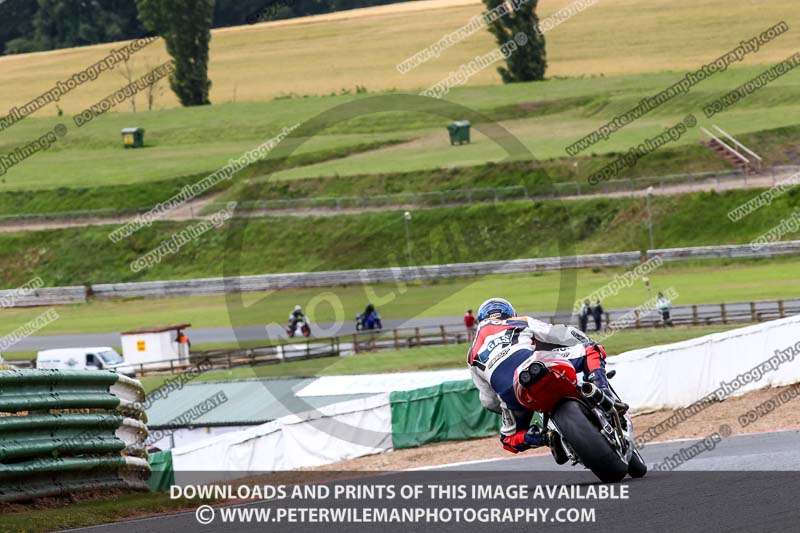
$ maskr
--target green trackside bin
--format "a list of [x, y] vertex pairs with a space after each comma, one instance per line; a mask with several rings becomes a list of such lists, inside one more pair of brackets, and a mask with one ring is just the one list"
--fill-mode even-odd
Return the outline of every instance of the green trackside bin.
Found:
[[467, 143], [470, 143], [470, 129], [471, 123], [466, 120], [462, 121], [457, 121], [450, 124], [447, 127], [449, 133], [451, 145]]
[[123, 144], [124, 148], [140, 148], [144, 146], [143, 137], [144, 139], [144, 129], [140, 128], [123, 128], [122, 131]]

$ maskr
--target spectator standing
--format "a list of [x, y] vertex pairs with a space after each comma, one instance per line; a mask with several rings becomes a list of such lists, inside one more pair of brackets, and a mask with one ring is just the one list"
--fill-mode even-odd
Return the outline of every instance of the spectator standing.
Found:
[[602, 308], [600, 300], [598, 299], [595, 305], [592, 309], [592, 314], [594, 319], [595, 325], [595, 331], [601, 331], [602, 325], [602, 319], [604, 310]]
[[468, 338], [468, 342], [471, 344], [474, 338], [476, 319], [473, 313], [472, 309], [469, 309], [463, 317], [465, 326], [467, 331]]
[[580, 311], [579, 316], [579, 329], [585, 333], [588, 328], [588, 320], [591, 312], [590, 300], [586, 299], [583, 306]]
[[670, 315], [671, 305], [670, 300], [665, 297], [663, 293], [659, 292], [657, 298], [656, 302], [656, 306], [661, 314], [662, 317], [662, 321], [665, 326], [673, 326]]
[[176, 340], [179, 345], [179, 352], [182, 356], [187, 357], [190, 355], [191, 343], [187, 335], [182, 330], [178, 330]]

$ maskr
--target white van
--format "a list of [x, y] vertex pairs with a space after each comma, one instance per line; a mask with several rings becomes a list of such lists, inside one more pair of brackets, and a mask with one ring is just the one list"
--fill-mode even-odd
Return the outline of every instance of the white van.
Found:
[[44, 350], [37, 353], [36, 367], [40, 369], [81, 370], [94, 370], [103, 369], [117, 371], [126, 376], [134, 377], [133, 369], [127, 367], [122, 357], [112, 347], [91, 347], [87, 348], [68, 348]]

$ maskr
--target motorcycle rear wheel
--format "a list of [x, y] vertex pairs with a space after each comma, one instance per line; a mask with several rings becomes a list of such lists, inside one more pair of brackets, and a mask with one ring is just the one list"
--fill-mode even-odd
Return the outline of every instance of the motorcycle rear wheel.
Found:
[[590, 418], [592, 414], [581, 402], [569, 400], [561, 404], [551, 416], [561, 433], [562, 437], [570, 446], [580, 459], [584, 466], [590, 469], [603, 483], [614, 483], [623, 479], [628, 472], [628, 466], [618, 455]]

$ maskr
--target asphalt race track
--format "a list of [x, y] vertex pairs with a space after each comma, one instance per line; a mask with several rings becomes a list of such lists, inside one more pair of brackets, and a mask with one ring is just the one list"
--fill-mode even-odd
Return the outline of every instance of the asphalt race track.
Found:
[[[371, 524], [305, 524], [223, 523], [198, 524], [194, 512], [141, 519], [77, 530], [81, 531], [130, 533], [149, 532], [204, 531], [218, 533], [230, 531], [318, 531], [351, 533], [370, 531], [385, 533], [412, 531], [467, 532], [548, 530], [553, 531], [797, 531], [800, 514], [797, 497], [800, 486], [800, 431], [786, 431], [724, 438], [674, 471], [651, 471], [641, 480], [626, 479], [629, 500], [561, 500], [546, 502], [453, 500], [453, 505], [462, 507], [491, 505], [514, 508], [521, 505], [547, 507], [596, 507], [595, 523], [548, 523], [496, 524], [463, 523]], [[499, 484], [503, 483], [548, 484], [576, 484], [585, 488], [597, 483], [592, 474], [577, 467], [557, 467], [549, 455], [487, 461], [420, 472], [391, 473], [369, 477], [371, 483], [405, 482]], [[695, 440], [648, 444], [642, 452], [648, 465], [663, 462], [665, 457], [678, 454]], [[279, 502], [242, 503], [238, 507], [281, 507]], [[421, 505], [436, 506], [442, 502], [427, 500]], [[354, 505], [376, 505], [368, 500]]]

